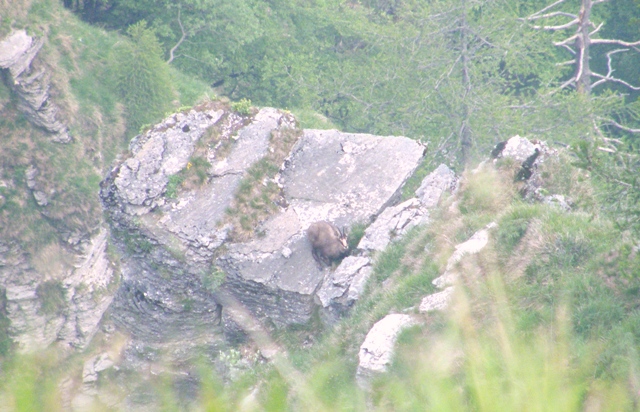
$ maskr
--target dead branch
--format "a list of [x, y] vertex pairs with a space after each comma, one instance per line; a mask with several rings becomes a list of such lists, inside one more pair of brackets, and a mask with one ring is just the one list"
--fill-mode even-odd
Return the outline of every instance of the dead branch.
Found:
[[533, 15], [526, 18], [526, 20], [531, 21], [558, 16], [563, 16], [570, 17], [573, 19], [578, 19], [578, 16], [574, 14], [558, 11], [557, 12], [553, 12], [542, 15], [536, 16]]
[[640, 90], [640, 87], [636, 87], [621, 79], [616, 78], [611, 75], [615, 71], [612, 67], [612, 55], [619, 52], [624, 52], [630, 49], [616, 49], [611, 51], [606, 54], [608, 62], [607, 64], [608, 68], [608, 71], [606, 75], [602, 75], [598, 73], [592, 72], [593, 76], [601, 79], [592, 84], [592, 88], [596, 86], [609, 81], [612, 82], [620, 83], [633, 90]]
[[635, 129], [624, 126], [611, 119], [607, 119], [607, 121], [602, 124], [606, 125], [610, 125], [615, 127], [621, 130], [631, 133], [640, 133], [640, 129]]
[[184, 29], [184, 27], [181, 21], [180, 15], [181, 11], [179, 7], [178, 12], [177, 20], [179, 25], [182, 33], [181, 37], [175, 45], [170, 49], [169, 58], [166, 63], [171, 63], [174, 59], [174, 54], [175, 50], [179, 47], [186, 37], [186, 33]]
[[553, 44], [556, 46], [565, 46], [572, 41], [574, 41], [578, 36], [578, 34], [576, 34], [566, 39], [561, 42], [554, 42]]
[[614, 44], [619, 45], [625, 47], [631, 47], [638, 46], [640, 45], [640, 41], [632, 42], [626, 42], [621, 40], [613, 39], [592, 39], [590, 44]]
[[589, 35], [590, 37], [597, 33], [603, 26], [604, 22], [602, 22], [596, 27], [595, 24], [591, 23], [595, 28], [592, 32], [589, 33]]
[[603, 140], [607, 143], [612, 144], [610, 143], [620, 144], [624, 144], [624, 142], [619, 139], [613, 138], [611, 138], [603, 137]]
[[567, 0], [559, 0], [554, 3], [550, 5], [531, 15], [530, 17], [533, 17], [540, 14], [545, 12], [548, 10], [549, 10], [557, 5], [562, 3], [566, 1]]
[[538, 29], [550, 31], [557, 31], [569, 28], [579, 23], [579, 19], [575, 19], [565, 24], [556, 26], [531, 26], [535, 29]]
[[617, 153], [617, 150], [609, 148], [607, 148], [599, 146], [597, 149], [604, 152], [611, 153]]

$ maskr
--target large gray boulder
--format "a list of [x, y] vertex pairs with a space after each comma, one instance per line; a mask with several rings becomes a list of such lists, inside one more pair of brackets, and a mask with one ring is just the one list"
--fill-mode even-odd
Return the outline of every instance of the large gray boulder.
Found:
[[[272, 109], [262, 109], [251, 119], [245, 119], [211, 101], [185, 113], [174, 114], [131, 142], [131, 157], [114, 168], [102, 184], [101, 197], [118, 245], [122, 252], [123, 282], [112, 306], [114, 319], [137, 339], [148, 342], [158, 342], [184, 339], [186, 347], [194, 336], [208, 336], [210, 342], [219, 341], [222, 335], [220, 305], [212, 280], [219, 283], [221, 274], [213, 261], [214, 255], [227, 238], [230, 228], [225, 222], [225, 210], [231, 206], [236, 191], [248, 167], [267, 153], [272, 133], [278, 129], [296, 127], [291, 115]], [[172, 199], [167, 194], [169, 183], [178, 173], [187, 169], [198, 144], [211, 144], [206, 149], [206, 156], [211, 165], [207, 173], [208, 178], [201, 187], [175, 192]], [[217, 143], [225, 142], [234, 148], [226, 156], [220, 156]], [[200, 143], [206, 133], [212, 133], [213, 127], [218, 136], [216, 141]]]
[[424, 148], [413, 140], [398, 136], [383, 137], [364, 134], [350, 134], [332, 130], [306, 130], [303, 137], [293, 151], [290, 159], [282, 173], [282, 181], [287, 199], [299, 217], [304, 227], [314, 221], [326, 219], [341, 225], [354, 223], [358, 221], [369, 222], [380, 213], [383, 208], [399, 201], [400, 189], [416, 168], [423, 155]]
[[[228, 290], [257, 315], [268, 318], [277, 325], [307, 322], [315, 308], [314, 295], [327, 277], [335, 289], [319, 299], [325, 304], [332, 296], [343, 295], [342, 286], [349, 288], [349, 279], [336, 280], [343, 271], [332, 272], [329, 268], [319, 269], [310, 252], [310, 246], [303, 232], [315, 221], [328, 220], [340, 226], [348, 226], [357, 222], [368, 222], [382, 211], [385, 207], [398, 199], [401, 187], [418, 165], [424, 149], [412, 140], [402, 137], [387, 137], [343, 133], [333, 130], [306, 130], [292, 151], [280, 173], [280, 181], [288, 207], [266, 221], [258, 230], [265, 236], [247, 243], [228, 245], [229, 253], [218, 261], [228, 275]], [[351, 279], [357, 276], [352, 272], [344, 275]], [[342, 264], [353, 261], [347, 257]]]
[[[305, 231], [312, 222], [325, 219], [345, 227], [357, 222], [369, 222], [387, 206], [397, 202], [401, 187], [418, 165], [423, 155], [423, 147], [408, 138], [343, 133], [333, 130], [305, 130], [294, 145], [274, 181], [282, 189], [278, 209], [254, 228], [253, 235], [247, 239], [229, 238], [235, 224], [227, 218], [240, 184], [250, 168], [274, 150], [274, 141], [281, 132], [296, 130], [295, 121], [290, 114], [270, 108], [261, 109], [252, 118], [242, 118], [213, 102], [184, 113], [173, 115], [131, 142], [131, 156], [115, 168], [103, 182], [101, 196], [116, 239], [124, 255], [122, 261], [123, 283], [112, 306], [113, 318], [137, 339], [154, 342], [208, 335], [213, 340], [222, 333], [236, 337], [242, 321], [232, 319], [237, 311], [220, 309], [228, 301], [239, 302], [256, 318], [277, 326], [307, 322], [313, 313], [317, 291], [332, 269], [319, 267], [312, 257]], [[196, 147], [207, 146], [207, 158], [211, 164], [206, 183], [200, 187], [178, 192], [175, 199], [167, 198], [167, 187], [172, 176], [186, 168]], [[356, 285], [346, 294], [357, 297], [364, 285], [370, 267], [356, 276]], [[216, 144], [201, 139], [214, 128], [221, 135]], [[228, 142], [228, 151], [221, 154], [218, 148], [223, 141]], [[220, 281], [211, 288], [211, 277]]]

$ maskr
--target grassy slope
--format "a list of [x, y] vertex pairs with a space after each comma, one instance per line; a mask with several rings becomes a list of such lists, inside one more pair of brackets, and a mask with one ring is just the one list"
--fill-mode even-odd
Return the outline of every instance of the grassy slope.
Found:
[[[630, 233], [618, 231], [606, 217], [597, 215], [598, 206], [585, 175], [565, 162], [547, 162], [546, 187], [553, 192], [561, 187], [577, 206], [569, 213], [551, 206], [524, 203], [511, 179], [512, 167], [505, 163], [501, 171], [486, 170], [467, 174], [459, 194], [445, 203], [430, 226], [418, 228], [380, 254], [365, 297], [355, 306], [352, 316], [318, 337], [316, 345], [307, 350], [300, 343], [320, 328], [320, 324], [286, 332], [279, 338], [289, 349], [288, 359], [307, 377], [305, 384], [312, 395], [301, 401], [300, 389], [288, 386], [273, 371], [261, 388], [261, 406], [270, 411], [270, 402], [296, 410], [296, 406], [314, 404], [318, 410], [463, 410], [617, 410], [633, 408], [637, 404], [640, 331], [638, 300], [640, 262]], [[442, 272], [453, 247], [493, 220], [499, 224], [488, 245], [478, 256], [468, 257], [460, 264], [465, 273], [449, 313], [428, 315], [424, 325], [408, 330], [400, 337], [398, 353], [390, 372], [376, 381], [369, 402], [354, 383], [358, 349], [370, 327], [389, 312], [413, 311], [422, 297], [434, 291], [431, 280]], [[238, 400], [247, 392], [238, 389]]]
[[[51, 76], [51, 98], [61, 110], [61, 117], [69, 126], [74, 142], [68, 145], [51, 144], [47, 135], [27, 122], [16, 107], [15, 99], [4, 85], [0, 85], [0, 127], [3, 143], [0, 149], [1, 177], [8, 185], [1, 190], [6, 202], [0, 207], [1, 234], [4, 239], [15, 239], [29, 254], [36, 254], [47, 245], [65, 239], [71, 233], [92, 233], [102, 220], [98, 196], [98, 184], [119, 154], [126, 150], [128, 139], [138, 131], [126, 131], [123, 113], [127, 110], [121, 103], [112, 86], [109, 61], [110, 52], [116, 43], [129, 41], [125, 37], [84, 24], [55, 0], [34, 0], [20, 8], [13, 9], [13, 15], [3, 16], [2, 33], [8, 33], [10, 26], [16, 29], [25, 28], [31, 35], [46, 36], [47, 40], [38, 57], [38, 63], [47, 68]], [[207, 87], [182, 75], [176, 71], [171, 71], [171, 78], [183, 104], [192, 104], [208, 91]], [[39, 170], [37, 181], [49, 198], [50, 204], [44, 209], [39, 208], [26, 188], [24, 171], [32, 164]]]

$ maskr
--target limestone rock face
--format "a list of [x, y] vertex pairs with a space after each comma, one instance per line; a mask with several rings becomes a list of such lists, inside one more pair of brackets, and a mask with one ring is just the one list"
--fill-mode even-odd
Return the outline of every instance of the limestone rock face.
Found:
[[[266, 154], [271, 133], [277, 129], [290, 127], [285, 114], [274, 109], [262, 109], [247, 126], [243, 119], [216, 106], [206, 106], [172, 115], [143, 135], [136, 137], [131, 144], [131, 157], [113, 169], [102, 184], [101, 197], [115, 235], [114, 239], [124, 257], [122, 262], [123, 280], [112, 307], [114, 320], [142, 342], [158, 342], [184, 339], [187, 347], [195, 336], [208, 337], [211, 342], [221, 341], [221, 305], [207, 282], [218, 272], [213, 262], [214, 254], [227, 238], [230, 227], [222, 225], [228, 208], [247, 167]], [[167, 196], [169, 181], [188, 168], [191, 156], [205, 133], [210, 133], [215, 127], [221, 143], [236, 140], [230, 153], [223, 158], [207, 147], [207, 158], [211, 165], [202, 187], [183, 191], [171, 198]]]
[[[401, 186], [413, 172], [422, 156], [423, 150], [416, 142], [406, 138], [341, 133], [333, 130], [306, 130], [280, 171], [280, 180], [288, 207], [265, 222], [260, 228], [265, 237], [244, 244], [228, 245], [230, 254], [218, 260], [228, 274], [229, 290], [256, 315], [268, 318], [276, 324], [304, 323], [310, 319], [314, 306], [314, 294], [326, 278], [330, 288], [337, 287], [320, 300], [327, 304], [329, 296], [342, 295], [349, 285], [346, 279], [358, 278], [363, 285], [368, 272], [364, 271], [360, 275], [340, 269], [334, 273], [328, 268], [320, 270], [311, 255], [309, 243], [304, 234], [308, 226], [315, 221], [326, 220], [341, 226], [348, 226], [356, 222], [369, 221], [397, 199]], [[355, 260], [361, 269], [369, 263], [362, 259], [347, 258], [342, 264]]]
[[433, 208], [437, 206], [442, 196], [446, 192], [454, 193], [458, 187], [459, 179], [452, 170], [445, 165], [441, 164], [423, 180], [420, 186], [416, 191], [416, 196], [425, 208]]
[[71, 141], [67, 128], [58, 118], [58, 108], [51, 100], [49, 94], [50, 83], [48, 74], [45, 69], [34, 64], [34, 60], [44, 43], [44, 38], [35, 39], [27, 34], [24, 30], [13, 31], [7, 38], [0, 41], [0, 69], [7, 70], [8, 74], [7, 78], [8, 86], [15, 92], [19, 99], [19, 107], [24, 112], [31, 123], [42, 128], [51, 134], [54, 141], [62, 143], [67, 143]]
[[454, 193], [457, 188], [458, 179], [453, 171], [444, 165], [441, 165], [425, 177], [420, 187], [416, 192], [417, 197], [409, 199], [397, 205], [386, 207], [366, 230], [363, 237], [357, 246], [359, 256], [345, 258], [336, 270], [327, 274], [316, 295], [323, 309], [321, 313], [325, 321], [332, 323], [348, 313], [349, 308], [358, 300], [372, 271], [371, 253], [383, 251], [392, 241], [402, 238], [413, 226], [429, 223], [429, 210], [438, 206], [440, 200], [447, 192]]
[[[66, 258], [59, 262], [54, 259], [47, 263], [56, 267], [44, 274], [42, 268], [34, 268], [17, 246], [0, 242], [0, 289], [3, 293], [3, 302], [10, 325], [9, 333], [20, 351], [29, 352], [40, 350], [56, 342], [62, 346], [82, 349], [87, 345], [96, 332], [103, 315], [113, 299], [113, 293], [118, 281], [117, 276], [106, 255], [107, 231], [103, 228], [86, 243], [83, 243], [83, 252], [77, 255], [61, 250], [54, 250], [56, 255], [64, 254]], [[74, 263], [65, 265], [66, 260]]]
[[[333, 130], [305, 130], [294, 145], [274, 181], [280, 187], [281, 199], [278, 209], [254, 228], [254, 235], [247, 240], [240, 241], [228, 238], [233, 225], [226, 219], [242, 180], [250, 168], [274, 150], [272, 141], [282, 130], [295, 130], [295, 121], [289, 113], [265, 107], [250, 118], [241, 118], [236, 114], [219, 108], [201, 107], [188, 112], [171, 116], [131, 143], [131, 157], [115, 167], [102, 184], [101, 196], [117, 242], [125, 257], [122, 261], [123, 281], [112, 307], [113, 319], [140, 340], [155, 342], [209, 335], [214, 342], [223, 333], [235, 339], [239, 326], [234, 324], [234, 309], [221, 307], [230, 302], [238, 302], [256, 318], [278, 326], [308, 322], [316, 304], [316, 292], [324, 282], [336, 289], [328, 293], [325, 302], [340, 295], [345, 302], [358, 298], [371, 269], [368, 258], [348, 257], [345, 262], [354, 261], [355, 272], [322, 270], [313, 259], [305, 231], [312, 222], [325, 219], [341, 226], [370, 221], [398, 199], [401, 187], [418, 165], [423, 155], [423, 147], [408, 138], [343, 133]], [[174, 200], [167, 197], [167, 187], [172, 176], [186, 168], [197, 146], [202, 147], [202, 136], [214, 129], [225, 139], [228, 150], [221, 154], [218, 144], [207, 149], [210, 164], [206, 183], [196, 189], [180, 191]], [[219, 286], [210, 287], [215, 276], [224, 278]]]

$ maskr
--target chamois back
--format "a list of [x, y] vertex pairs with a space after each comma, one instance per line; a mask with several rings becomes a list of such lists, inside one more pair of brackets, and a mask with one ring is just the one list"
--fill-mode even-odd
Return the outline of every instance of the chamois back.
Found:
[[307, 230], [307, 235], [312, 247], [312, 254], [314, 258], [319, 264], [330, 265], [332, 261], [336, 260], [344, 256], [348, 251], [347, 236], [344, 231], [339, 229], [334, 225], [325, 221], [321, 221], [312, 223]]

